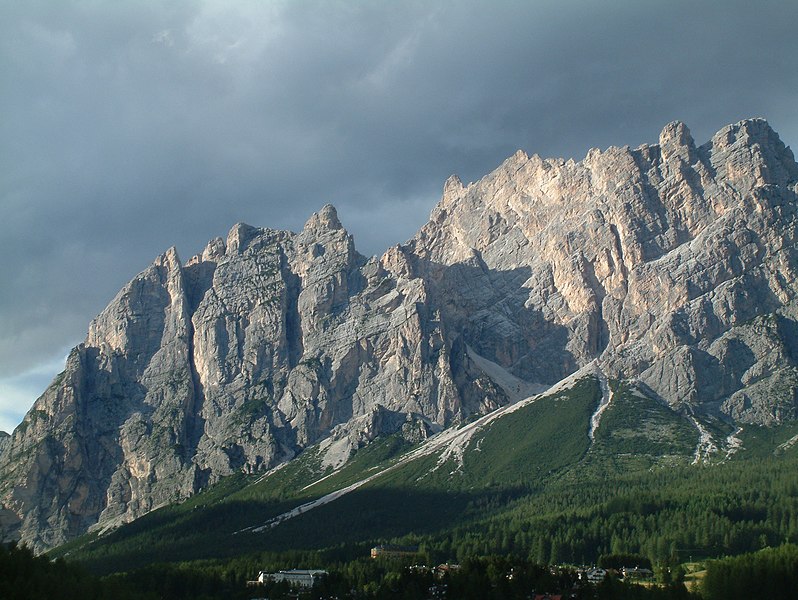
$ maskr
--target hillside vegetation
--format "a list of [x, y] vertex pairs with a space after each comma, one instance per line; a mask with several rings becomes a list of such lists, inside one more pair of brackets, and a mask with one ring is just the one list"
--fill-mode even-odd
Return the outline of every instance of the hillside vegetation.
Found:
[[[604, 554], [635, 553], [648, 557], [655, 565], [673, 565], [685, 560], [752, 551], [786, 541], [798, 542], [798, 451], [788, 443], [797, 427], [751, 428], [741, 433], [743, 449], [728, 456], [717, 452], [713, 461], [693, 464], [697, 433], [684, 416], [612, 381], [615, 393], [592, 442], [589, 438], [590, 418], [601, 401], [601, 387], [595, 378], [585, 378], [570, 388], [509, 410], [499, 418], [475, 428], [461, 445], [426, 454], [396, 434], [361, 448], [337, 473], [324, 470], [315, 449], [265, 477], [231, 477], [184, 503], [158, 510], [109, 534], [85, 536], [51, 553], [80, 561], [99, 574], [127, 570], [153, 563], [249, 557], [253, 564], [265, 557], [294, 556], [294, 552], [320, 552], [324, 562], [356, 560], [378, 542], [419, 543], [429, 561], [438, 562], [495, 554], [521, 557], [540, 563], [592, 563]], [[376, 478], [330, 502], [263, 528], [271, 519], [380, 472]]]

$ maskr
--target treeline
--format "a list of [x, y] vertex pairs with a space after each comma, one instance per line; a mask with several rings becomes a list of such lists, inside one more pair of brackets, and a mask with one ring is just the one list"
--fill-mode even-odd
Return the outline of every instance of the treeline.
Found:
[[60, 559], [52, 561], [42, 556], [36, 557], [28, 547], [13, 545], [0, 545], [0, 597], [4, 600], [29, 600], [47, 598], [56, 598], [60, 600], [154, 600], [159, 597], [130, 590], [126, 583], [103, 580], [88, 573], [80, 566]]
[[[645, 587], [632, 582], [626, 582], [612, 574], [596, 585], [589, 584], [570, 568], [553, 568], [516, 556], [471, 557], [463, 561], [457, 569], [436, 577], [432, 569], [411, 565], [417, 561], [362, 558], [344, 563], [328, 563], [329, 555], [315, 552], [253, 555], [226, 561], [198, 561], [174, 564], [159, 564], [102, 578], [89, 574], [79, 566], [60, 559], [54, 561], [36, 556], [25, 547], [0, 547], [0, 598], [7, 600], [30, 600], [37, 598], [116, 600], [211, 600], [216, 599], [243, 600], [257, 595], [275, 600], [297, 598], [297, 593], [284, 583], [271, 583], [254, 589], [246, 587], [246, 581], [254, 578], [259, 570], [271, 571], [299, 567], [326, 568], [330, 573], [320, 586], [299, 595], [306, 600], [320, 600], [326, 598], [373, 600], [471, 599], [525, 600], [534, 594], [561, 594], [581, 600], [731, 600], [756, 598], [783, 600], [794, 598], [798, 583], [798, 546], [789, 544], [739, 556], [710, 561], [700, 592], [688, 592], [679, 577], [660, 579], [662, 585]], [[635, 555], [603, 557], [602, 563], [608, 566], [646, 559]]]
[[[291, 556], [275, 554], [245, 557], [224, 562], [199, 561], [190, 563], [150, 566], [132, 573], [117, 575], [100, 581], [99, 585], [115, 590], [115, 598], [169, 598], [175, 600], [226, 598], [232, 600], [261, 596], [275, 600], [297, 598], [296, 593], [287, 584], [274, 582], [249, 590], [244, 585], [260, 570], [271, 572], [293, 567], [326, 568], [330, 574], [321, 585], [300, 595], [307, 600], [357, 598], [364, 600], [420, 600], [429, 598], [467, 600], [477, 599], [524, 600], [535, 594], [561, 594], [583, 600], [736, 600], [755, 598], [767, 600], [792, 600], [798, 588], [798, 545], [787, 544], [739, 556], [709, 561], [700, 590], [690, 591], [684, 586], [682, 576], [662, 577], [664, 571], [658, 568], [660, 585], [646, 586], [624, 581], [613, 573], [597, 585], [588, 584], [571, 568], [553, 568], [516, 556], [470, 557], [461, 563], [460, 568], [437, 578], [431, 570], [412, 566], [413, 560], [359, 559], [343, 563], [324, 563], [328, 556], [318, 553], [296, 553]], [[645, 559], [639, 556], [603, 556], [603, 563], [608, 566]], [[58, 598], [106, 598], [110, 595], [91, 595], [93, 589], [84, 587], [89, 593], [72, 595], [56, 594]], [[38, 597], [34, 595], [3, 596], [22, 599]], [[59, 562], [54, 568], [61, 569], [68, 566]], [[678, 565], [673, 571], [683, 572]]]
[[787, 544], [776, 548], [770, 548], [754, 553], [708, 562], [707, 572], [702, 588], [706, 600], [749, 600], [753, 598], [771, 600], [792, 600], [798, 596], [798, 545]]
[[359, 491], [283, 524], [266, 535], [230, 535], [229, 528], [214, 522], [218, 528], [208, 533], [177, 527], [154, 528], [147, 536], [120, 537], [125, 528], [72, 554], [98, 574], [129, 570], [150, 563], [263, 554], [289, 556], [293, 553], [321, 552], [326, 562], [347, 562], [368, 554], [369, 547], [380, 542], [420, 545], [430, 562], [461, 561], [474, 556], [513, 555], [542, 564], [595, 564], [601, 555], [632, 553], [647, 557], [653, 565], [673, 565], [689, 560], [745, 553], [787, 542], [798, 543], [798, 462], [793, 458], [757, 460], [755, 469], [749, 460], [718, 465], [617, 474], [610, 479], [589, 471], [571, 472], [533, 487], [519, 481], [473, 492], [437, 493], [388, 488]]
[[[395, 563], [371, 561], [371, 573], [364, 586], [350, 570], [357, 564], [352, 564], [342, 571], [345, 583], [357, 583], [353, 588], [356, 596], [378, 600], [418, 600], [431, 597], [464, 600], [490, 599], [495, 600], [526, 600], [535, 594], [560, 594], [578, 599], [621, 600], [634, 598], [641, 600], [674, 600], [699, 599], [696, 595], [689, 593], [683, 585], [677, 584], [654, 587], [643, 587], [611, 576], [596, 586], [581, 578], [575, 569], [550, 567], [516, 557], [490, 556], [465, 559], [458, 569], [438, 578], [429, 571], [420, 571], [412, 567], [398, 570]], [[318, 589], [318, 598], [340, 595], [344, 590], [340, 588], [326, 589]]]
[[[458, 569], [437, 577], [431, 569], [410, 565], [408, 561], [360, 559], [342, 564], [326, 565], [330, 574], [311, 590], [302, 590], [298, 596], [306, 600], [338, 599], [383, 600], [525, 600], [537, 593], [561, 594], [580, 600], [700, 600], [699, 596], [689, 593], [681, 583], [656, 587], [646, 587], [624, 582], [613, 576], [596, 586], [580, 578], [573, 569], [554, 569], [518, 558], [493, 556], [466, 559]], [[267, 597], [273, 600], [297, 599], [297, 591], [284, 582], [270, 582], [255, 588], [246, 588], [241, 569], [246, 561], [236, 560], [223, 565], [200, 563], [153, 566], [119, 577], [118, 581], [141, 593], [148, 593], [175, 600], [202, 598], [222, 598], [229, 599]], [[316, 563], [307, 566], [323, 566]]]
[[525, 494], [487, 512], [480, 506], [471, 506], [465, 512], [464, 522], [441, 535], [406, 536], [402, 541], [421, 544], [435, 560], [493, 554], [516, 554], [540, 563], [557, 564], [595, 563], [600, 555], [632, 553], [645, 556], [654, 564], [676, 564], [687, 560], [739, 554], [787, 542], [798, 543], [798, 470], [796, 461], [760, 460], [755, 469], [746, 461], [689, 469], [659, 470], [610, 481], [587, 477], [580, 481], [570, 478], [551, 483], [531, 494]]

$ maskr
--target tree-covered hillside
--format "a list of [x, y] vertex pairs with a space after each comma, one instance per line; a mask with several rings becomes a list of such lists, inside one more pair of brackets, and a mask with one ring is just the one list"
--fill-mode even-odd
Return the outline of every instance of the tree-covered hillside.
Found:
[[[607, 553], [638, 553], [659, 565], [675, 564], [690, 557], [714, 557], [751, 551], [786, 541], [798, 542], [798, 451], [788, 443], [798, 430], [793, 424], [777, 428], [751, 428], [739, 433], [741, 448], [735, 454], [716, 453], [711, 461], [693, 464], [698, 432], [691, 429], [688, 418], [617, 382], [609, 382], [615, 395], [591, 441], [590, 420], [603, 397], [599, 380], [587, 378], [564, 390], [507, 410], [501, 416], [468, 425], [451, 434], [452, 443], [423, 451], [435, 438], [414, 446], [397, 434], [365, 446], [339, 471], [322, 468], [317, 449], [265, 477], [231, 477], [183, 504], [161, 509], [105, 535], [92, 534], [60, 548], [52, 554], [82, 561], [96, 572], [108, 573], [159, 562], [219, 559], [301, 551], [323, 551], [328, 560], [348, 561], [367, 554], [369, 547], [379, 542], [419, 543], [430, 560], [439, 562], [493, 554], [513, 555], [541, 563], [590, 563]], [[366, 482], [327, 503], [344, 488]]]

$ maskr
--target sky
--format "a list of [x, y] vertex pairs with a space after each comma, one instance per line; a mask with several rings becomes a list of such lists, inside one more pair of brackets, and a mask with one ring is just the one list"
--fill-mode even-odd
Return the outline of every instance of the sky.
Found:
[[465, 0], [134, 1], [0, 0], [0, 430], [10, 431], [63, 365], [68, 350], [83, 340], [89, 323], [127, 282], [173, 244], [185, 261], [237, 222], [296, 231], [322, 205], [333, 202], [362, 254], [376, 254], [413, 236], [440, 197], [444, 180], [455, 172], [465, 182], [478, 180], [516, 151], [581, 159], [589, 148], [654, 143], [666, 122], [682, 119], [700, 144], [723, 126], [749, 117], [766, 117], [787, 144], [798, 144], [798, 2], [775, 1]]

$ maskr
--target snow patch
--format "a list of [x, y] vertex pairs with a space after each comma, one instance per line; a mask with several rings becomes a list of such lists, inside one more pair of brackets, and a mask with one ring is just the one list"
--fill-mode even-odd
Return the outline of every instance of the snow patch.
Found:
[[389, 469], [373, 475], [339, 490], [333, 492], [315, 500], [301, 505], [274, 518], [267, 521], [262, 525], [257, 527], [250, 527], [235, 532], [234, 534], [250, 531], [254, 533], [259, 533], [273, 528], [285, 521], [300, 515], [310, 510], [329, 503], [350, 492], [368, 483], [390, 469]]
[[699, 432], [699, 440], [694, 454], [694, 458], [691, 464], [697, 464], [700, 462], [709, 460], [712, 454], [718, 451], [718, 449], [710, 433], [692, 414], [689, 419]]
[[[483, 417], [472, 423], [457, 429], [448, 429], [427, 439], [421, 446], [402, 457], [393, 464], [361, 480], [343, 488], [301, 505], [270, 519], [261, 525], [248, 527], [235, 532], [234, 534], [246, 532], [260, 533], [271, 529], [288, 520], [320, 506], [327, 504], [351, 492], [381, 476], [394, 470], [418, 458], [432, 454], [443, 449], [450, 456], [459, 457], [461, 462], [464, 450], [476, 430], [503, 414], [509, 414], [536, 398], [532, 397], [521, 402], [503, 407]], [[303, 489], [308, 489], [331, 475], [327, 475]]]
[[501, 417], [514, 412], [542, 398], [551, 396], [574, 387], [583, 378], [596, 374], [598, 370], [594, 360], [587, 365], [549, 388], [543, 392], [504, 406], [459, 429], [445, 431], [429, 441], [434, 439], [438, 442], [433, 451], [444, 446], [444, 450], [439, 459], [434, 470], [440, 467], [453, 458], [458, 463], [455, 472], [462, 468], [464, 459], [465, 451], [475, 434], [493, 421]]
[[530, 397], [521, 402], [507, 405], [496, 410], [482, 417], [476, 421], [454, 431], [454, 435], [448, 436], [440, 440], [441, 443], [439, 447], [445, 447], [437, 462], [433, 470], [434, 471], [453, 459], [457, 465], [453, 473], [463, 469], [465, 451], [475, 434], [488, 424], [501, 416], [511, 413], [528, 404], [527, 400], [531, 401], [534, 397]]
[[607, 409], [611, 402], [613, 397], [613, 392], [605, 375], [598, 369], [596, 369], [596, 375], [599, 381], [602, 394], [602, 397], [598, 407], [591, 417], [590, 423], [589, 438], [592, 444], [595, 437], [595, 431], [598, 429], [603, 412]]
[[[742, 440], [737, 436], [744, 430], [741, 426], [736, 431], [726, 437], [726, 455], [724, 460], [727, 460], [736, 453], [743, 448]], [[798, 439], [797, 435], [792, 441], [794, 442]]]
[[791, 437], [788, 441], [787, 441], [783, 443], [778, 446], [778, 450], [783, 450], [781, 451], [787, 450], [794, 446], [798, 441], [798, 435]]

